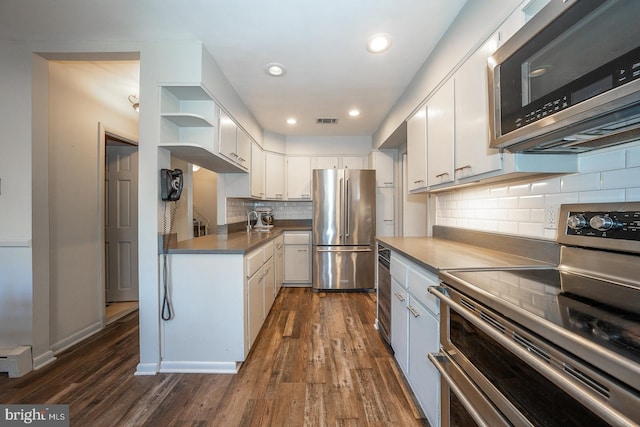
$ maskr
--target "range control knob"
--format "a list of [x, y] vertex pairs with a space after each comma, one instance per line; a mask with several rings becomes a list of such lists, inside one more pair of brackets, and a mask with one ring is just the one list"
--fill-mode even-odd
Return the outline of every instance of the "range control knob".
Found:
[[571, 215], [567, 220], [567, 223], [568, 227], [574, 230], [579, 230], [586, 227], [588, 224], [586, 219], [583, 215], [579, 214], [575, 215]]
[[605, 216], [596, 215], [590, 219], [589, 223], [592, 228], [601, 231], [606, 231], [617, 227], [617, 224], [613, 218]]

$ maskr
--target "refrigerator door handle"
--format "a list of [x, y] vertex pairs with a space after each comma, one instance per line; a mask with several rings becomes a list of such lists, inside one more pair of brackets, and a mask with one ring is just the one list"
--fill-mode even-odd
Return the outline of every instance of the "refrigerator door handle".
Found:
[[[340, 177], [339, 184], [339, 190], [340, 194], [339, 201], [339, 217], [341, 222], [345, 221], [344, 220], [344, 211], [343, 207], [344, 197], [344, 179]], [[339, 235], [338, 233], [339, 240], [342, 240], [343, 236], [342, 230], [343, 224], [340, 224]]]
[[345, 212], [345, 227], [346, 229], [345, 236], [347, 239], [350, 235], [350, 225], [349, 221], [350, 209], [349, 203], [350, 197], [350, 179], [346, 179], [346, 196], [345, 203], [346, 207]]
[[356, 248], [351, 248], [325, 249], [317, 248], [317, 252], [372, 252], [372, 249], [368, 247], [354, 247]]

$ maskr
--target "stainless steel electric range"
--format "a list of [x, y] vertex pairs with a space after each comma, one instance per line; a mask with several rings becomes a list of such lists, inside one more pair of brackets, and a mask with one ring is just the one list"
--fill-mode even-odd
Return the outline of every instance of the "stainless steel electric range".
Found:
[[441, 272], [442, 285], [429, 290], [441, 300], [441, 353], [428, 356], [442, 374], [442, 425], [513, 425], [576, 426], [617, 425], [631, 426], [640, 424], [640, 202], [634, 203], [567, 205], [561, 207], [557, 241], [561, 246], [560, 264], [555, 269], [497, 270]]

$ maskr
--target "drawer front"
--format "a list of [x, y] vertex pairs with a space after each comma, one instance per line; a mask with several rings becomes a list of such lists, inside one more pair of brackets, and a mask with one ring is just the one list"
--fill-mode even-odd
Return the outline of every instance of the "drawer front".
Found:
[[291, 244], [299, 244], [306, 245], [310, 244], [310, 233], [306, 232], [302, 233], [284, 233], [284, 245]]
[[439, 315], [439, 303], [437, 298], [428, 292], [428, 286], [437, 286], [439, 283], [438, 277], [434, 274], [422, 270], [418, 270], [414, 267], [409, 269], [408, 276], [408, 283], [409, 291], [415, 299], [416, 299], [435, 315]]
[[274, 241], [270, 241], [263, 245], [264, 255], [264, 262], [265, 262], [271, 258], [273, 258], [272, 257], [274, 253]]
[[245, 256], [246, 263], [247, 277], [248, 278], [252, 277], [262, 266], [264, 263], [264, 251], [262, 247], [258, 249], [251, 252]]
[[395, 279], [397, 283], [406, 289], [408, 286], [407, 279], [408, 265], [408, 261], [402, 257], [392, 252], [391, 256], [390, 265], [390, 272], [391, 276]]

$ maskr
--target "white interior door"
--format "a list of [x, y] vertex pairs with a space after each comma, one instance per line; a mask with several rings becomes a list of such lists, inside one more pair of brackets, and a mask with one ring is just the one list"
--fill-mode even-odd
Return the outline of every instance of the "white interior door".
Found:
[[105, 281], [107, 302], [128, 301], [138, 301], [138, 243], [137, 239], [138, 231], [137, 223], [138, 201], [138, 147], [124, 144], [112, 145], [107, 144], [106, 149], [105, 187]]

